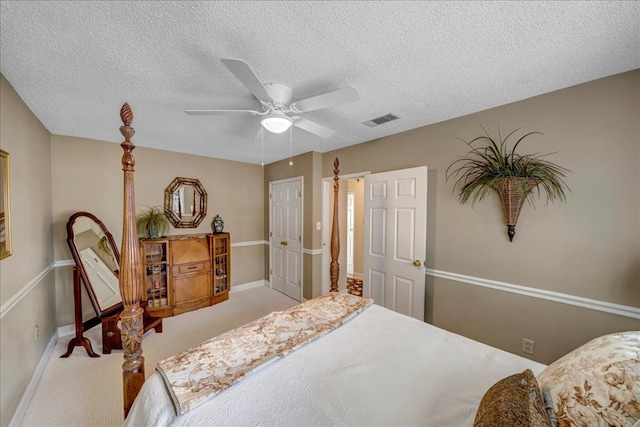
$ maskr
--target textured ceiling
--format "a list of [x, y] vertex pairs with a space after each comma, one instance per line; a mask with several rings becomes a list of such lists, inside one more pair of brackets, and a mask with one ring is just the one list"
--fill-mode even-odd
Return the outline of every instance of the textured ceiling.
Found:
[[[252, 140], [259, 126], [257, 117], [185, 115], [184, 109], [257, 109], [259, 103], [221, 62], [221, 58], [245, 59], [263, 83], [281, 83], [292, 87], [294, 101], [348, 86], [358, 89], [360, 101], [300, 115], [337, 131], [333, 137], [323, 140], [295, 127], [292, 134], [293, 155], [313, 151], [324, 152], [456, 117], [640, 67], [640, 2], [467, 2], [297, 1], [293, 2], [113, 1], [0, 1], [0, 70], [49, 132], [121, 143], [119, 107], [127, 101], [134, 111], [135, 145], [259, 164], [262, 159], [260, 140]], [[289, 134], [265, 134], [264, 163], [289, 157]], [[401, 119], [371, 128], [361, 123], [391, 112]]]

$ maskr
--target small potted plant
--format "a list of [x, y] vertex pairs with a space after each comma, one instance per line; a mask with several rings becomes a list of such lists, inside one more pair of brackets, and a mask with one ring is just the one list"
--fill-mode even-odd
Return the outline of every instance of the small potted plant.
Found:
[[[471, 149], [466, 156], [453, 162], [446, 170], [446, 179], [455, 178], [454, 190], [458, 190], [459, 202], [463, 204], [471, 200], [472, 204], [483, 199], [495, 191], [499, 196], [508, 230], [510, 242], [515, 234], [515, 227], [520, 211], [526, 199], [533, 205], [536, 194], [539, 198], [542, 189], [546, 194], [547, 202], [566, 201], [565, 190], [569, 190], [563, 179], [569, 170], [543, 159], [549, 154], [519, 154], [515, 151], [524, 139], [539, 132], [529, 132], [517, 139], [512, 148], [508, 149], [507, 142], [518, 130], [514, 130], [503, 139], [494, 140], [483, 127], [485, 135], [479, 136], [468, 142], [463, 140]], [[473, 144], [483, 142], [485, 146], [474, 146]]]
[[161, 206], [155, 206], [153, 207], [149, 207], [145, 210], [139, 213], [136, 218], [136, 223], [139, 237], [144, 238], [158, 238], [167, 234], [170, 229], [170, 223]]

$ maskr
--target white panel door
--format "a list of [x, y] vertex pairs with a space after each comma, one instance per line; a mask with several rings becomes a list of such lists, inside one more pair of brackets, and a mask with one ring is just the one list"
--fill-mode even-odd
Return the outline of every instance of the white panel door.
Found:
[[365, 235], [363, 296], [374, 298], [376, 304], [424, 321], [425, 289], [425, 273], [423, 264], [426, 257], [426, 217], [427, 167], [419, 167], [365, 176]]
[[270, 241], [271, 255], [270, 280], [272, 288], [283, 293], [300, 302], [302, 295], [301, 280], [302, 282], [302, 182], [300, 178], [293, 180], [271, 183], [270, 200], [271, 209], [270, 220]]

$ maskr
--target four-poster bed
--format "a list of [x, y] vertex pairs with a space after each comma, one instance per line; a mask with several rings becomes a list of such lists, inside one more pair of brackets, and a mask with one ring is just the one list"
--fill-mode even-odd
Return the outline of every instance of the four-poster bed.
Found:
[[[124, 307], [120, 323], [124, 354], [123, 374], [125, 426], [156, 425], [396, 425], [473, 426], [505, 425], [505, 416], [515, 414], [537, 422], [511, 425], [555, 425], [552, 409], [559, 409], [558, 418], [569, 416], [563, 408], [561, 375], [569, 372], [562, 359], [549, 367], [444, 330], [373, 304], [371, 299], [338, 292], [338, 159], [334, 160], [334, 205], [331, 238], [330, 293], [281, 312], [276, 312], [204, 342], [160, 362], [145, 382], [144, 359], [142, 355], [141, 263], [136, 230], [133, 176], [134, 172], [132, 112], [126, 103], [121, 110], [123, 142], [124, 200], [122, 253], [120, 267], [120, 285]], [[640, 331], [620, 338], [636, 355], [640, 353]], [[548, 400], [543, 403], [542, 392], [535, 380], [536, 375], [546, 379]], [[636, 367], [640, 378], [640, 360], [632, 360]], [[618, 404], [613, 411], [627, 410]], [[608, 347], [598, 343], [598, 351]], [[496, 403], [511, 405], [497, 408]], [[614, 341], [617, 350], [621, 341]]]
[[[122, 345], [124, 351], [123, 376], [124, 412], [126, 417], [145, 380], [144, 358], [142, 354], [143, 318], [143, 310], [140, 305], [142, 300], [143, 284], [142, 258], [138, 237], [136, 222], [134, 181], [135, 163], [133, 152], [135, 145], [130, 141], [136, 130], [131, 126], [133, 119], [133, 114], [129, 105], [125, 103], [121, 108], [120, 115], [123, 125], [119, 129], [125, 140], [120, 144], [124, 152], [122, 157], [123, 183], [123, 222], [122, 245], [120, 264], [120, 288], [124, 308], [120, 317], [120, 322]], [[339, 265], [338, 260], [340, 246], [338, 219], [339, 161], [336, 157], [334, 161], [334, 203], [331, 236], [330, 292], [338, 292]]]

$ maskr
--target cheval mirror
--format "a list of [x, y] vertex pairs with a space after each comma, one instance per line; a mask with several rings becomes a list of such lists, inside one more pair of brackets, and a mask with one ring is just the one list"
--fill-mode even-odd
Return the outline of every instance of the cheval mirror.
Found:
[[67, 224], [67, 241], [77, 268], [90, 300], [98, 317], [102, 317], [122, 308], [122, 300], [119, 287], [118, 270], [120, 255], [112, 235], [101, 220], [87, 212], [77, 212], [71, 216]]
[[[74, 303], [76, 336], [69, 343], [67, 351], [62, 357], [68, 357], [76, 346], [83, 346], [91, 357], [100, 357], [92, 350], [90, 341], [82, 333], [102, 322], [102, 335], [103, 353], [110, 353], [112, 348], [122, 348], [118, 326], [119, 315], [123, 308], [123, 304], [120, 292], [119, 275], [120, 254], [113, 237], [102, 221], [92, 214], [87, 212], [78, 212], [71, 215], [67, 223], [67, 242], [75, 263], [73, 270], [74, 288]], [[81, 281], [96, 313], [96, 317], [83, 322], [83, 318], [81, 302]], [[157, 332], [161, 332], [161, 319], [151, 318], [145, 312], [145, 331], [154, 327]]]

